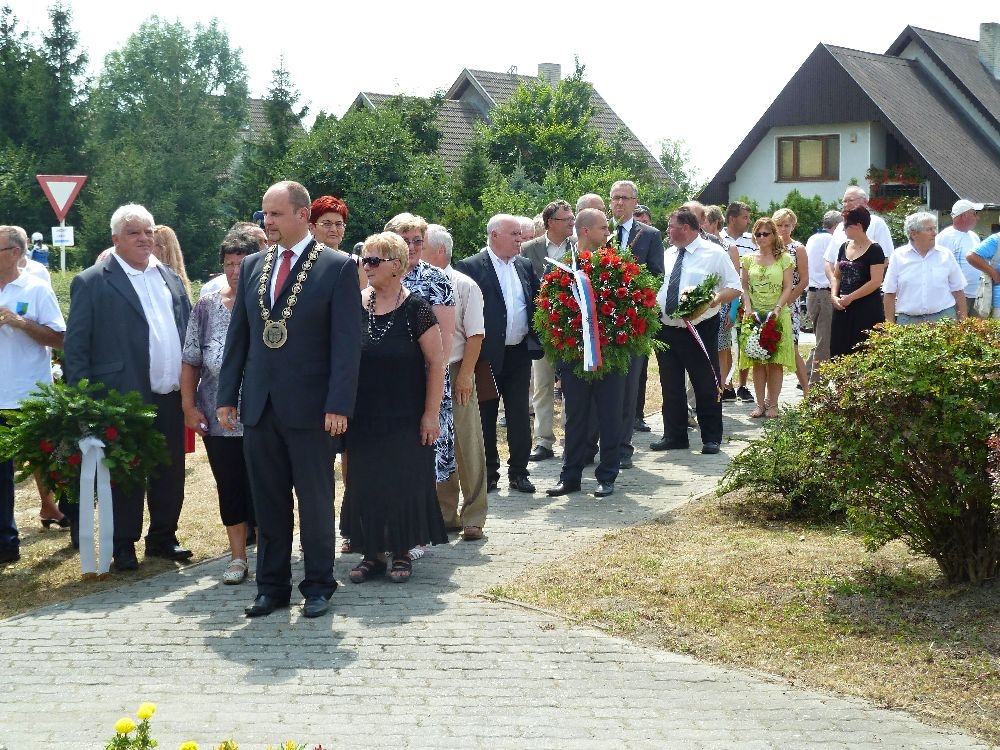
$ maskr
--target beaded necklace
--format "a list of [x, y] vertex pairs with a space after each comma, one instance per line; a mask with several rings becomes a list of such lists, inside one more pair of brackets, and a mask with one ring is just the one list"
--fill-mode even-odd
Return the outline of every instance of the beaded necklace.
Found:
[[372, 288], [368, 304], [368, 333], [370, 341], [373, 345], [378, 343], [382, 340], [392, 327], [396, 317], [395, 313], [400, 307], [403, 289], [400, 287], [394, 308], [388, 313], [389, 317], [387, 323], [381, 325], [375, 322], [375, 312], [376, 296], [375, 289]]

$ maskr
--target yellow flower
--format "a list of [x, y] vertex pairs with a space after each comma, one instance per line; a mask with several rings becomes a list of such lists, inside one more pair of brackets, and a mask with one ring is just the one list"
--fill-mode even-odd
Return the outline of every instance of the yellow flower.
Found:
[[138, 709], [137, 715], [140, 720], [147, 720], [152, 717], [156, 710], [156, 705], [152, 703], [147, 702], [141, 704]]
[[115, 725], [115, 729], [116, 733], [123, 735], [127, 734], [134, 730], [136, 725], [132, 719], [128, 717], [123, 717], [117, 721]]
[[180, 745], [179, 750], [199, 750], [199, 747], [197, 743], [193, 741], [186, 741]]
[[222, 742], [215, 750], [238, 750], [239, 746], [234, 740], [233, 737]]

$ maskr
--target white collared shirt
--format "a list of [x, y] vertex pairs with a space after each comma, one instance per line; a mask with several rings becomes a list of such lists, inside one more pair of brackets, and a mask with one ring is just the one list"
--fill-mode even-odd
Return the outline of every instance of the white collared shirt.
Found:
[[304, 238], [290, 248], [286, 248], [280, 245], [277, 246], [270, 281], [270, 290], [272, 305], [273, 306], [276, 294], [279, 290], [275, 289], [278, 269], [282, 261], [282, 253], [287, 249], [291, 250], [293, 254], [289, 260], [290, 264], [289, 269], [290, 275], [301, 254], [305, 248], [313, 239], [311, 235], [307, 233]]
[[[546, 244], [546, 256], [555, 259], [561, 259], [570, 250], [571, 244], [570, 238], [568, 238], [559, 244], [553, 243], [546, 232], [545, 234]], [[546, 267], [546, 272], [551, 269]]]
[[953, 293], [965, 290], [966, 280], [951, 251], [935, 245], [924, 257], [909, 243], [893, 251], [883, 281], [883, 292], [896, 294], [896, 313], [914, 316], [937, 313], [957, 304]]
[[720, 233], [720, 237], [723, 246], [727, 251], [731, 245], [735, 244], [737, 248], [739, 256], [742, 257], [756, 252], [756, 247], [753, 242], [752, 236], [749, 232], [745, 232], [734, 239], [728, 234], [724, 226]]
[[461, 361], [464, 356], [467, 337], [485, 334], [484, 315], [484, 303], [482, 291], [473, 279], [448, 265], [443, 271], [452, 283], [455, 293], [456, 304], [455, 309], [455, 326], [449, 358], [449, 364]]
[[[5, 325], [0, 328], [0, 409], [17, 409], [22, 401], [34, 390], [37, 382], [52, 383], [51, 349], [38, 343], [25, 332], [10, 325]], [[65, 332], [65, 323], [54, 293], [49, 285], [29, 273], [21, 272], [19, 276], [4, 286], [0, 292], [0, 307], [4, 307], [29, 320], [59, 332]]]
[[[628, 247], [628, 243], [631, 230], [634, 221], [635, 221], [634, 217], [631, 217], [617, 226], [622, 226], [622, 230], [621, 247]], [[613, 237], [617, 238], [618, 227], [616, 226]]]
[[830, 282], [825, 272], [825, 256], [828, 248], [833, 239], [832, 233], [824, 230], [816, 233], [809, 237], [805, 246], [807, 255], [809, 274], [809, 288], [830, 289]]
[[146, 269], [141, 271], [129, 266], [117, 253], [112, 256], [124, 270], [140, 301], [149, 329], [150, 386], [153, 393], [166, 394], [179, 390], [181, 365], [181, 342], [174, 316], [173, 301], [170, 291], [158, 267], [161, 263], [151, 254]]
[[[871, 213], [869, 226], [865, 233], [873, 243], [879, 244], [888, 259], [892, 252], [889, 248], [894, 247], [890, 231], [885, 221], [875, 213]], [[833, 264], [837, 264], [839, 249], [848, 239], [844, 230], [843, 221], [834, 230], [832, 239], [828, 247], [824, 260]]]
[[527, 334], [529, 329], [527, 306], [520, 278], [515, 267], [513, 258], [509, 261], [503, 261], [491, 249], [486, 247], [499, 281], [507, 312], [507, 324], [505, 338], [505, 345], [510, 346], [520, 344]]
[[[716, 290], [729, 288], [742, 291], [742, 283], [727, 251], [718, 245], [698, 236], [687, 246], [681, 269], [679, 290], [699, 285], [710, 275], [717, 274], [720, 280]], [[671, 318], [664, 313], [667, 291], [671, 274], [678, 257], [678, 247], [670, 246], [665, 250], [664, 257], [665, 274], [663, 283], [657, 295], [663, 325], [682, 327], [686, 324], [682, 319]], [[697, 324], [718, 314], [720, 306], [710, 308], [691, 323]]]

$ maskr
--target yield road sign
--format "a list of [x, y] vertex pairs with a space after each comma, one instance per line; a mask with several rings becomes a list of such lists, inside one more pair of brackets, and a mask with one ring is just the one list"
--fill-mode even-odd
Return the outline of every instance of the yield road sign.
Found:
[[72, 204], [86, 180], [88, 176], [80, 175], [37, 175], [36, 177], [55, 212], [57, 219], [63, 222]]

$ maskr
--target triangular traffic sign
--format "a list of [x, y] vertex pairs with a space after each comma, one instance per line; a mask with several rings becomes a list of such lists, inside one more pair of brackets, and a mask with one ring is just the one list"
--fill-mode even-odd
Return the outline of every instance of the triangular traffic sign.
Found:
[[55, 212], [57, 218], [61, 223], [65, 218], [71, 206], [87, 179], [85, 175], [36, 175], [37, 179]]

